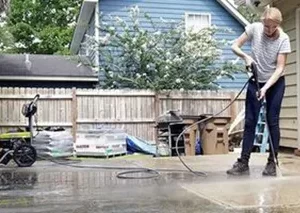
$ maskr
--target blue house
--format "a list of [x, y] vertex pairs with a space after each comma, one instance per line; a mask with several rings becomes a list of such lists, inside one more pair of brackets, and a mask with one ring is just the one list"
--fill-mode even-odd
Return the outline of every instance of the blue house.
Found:
[[[154, 19], [162, 18], [168, 20], [181, 21], [184, 16], [186, 26], [192, 25], [194, 26], [205, 27], [213, 25], [222, 28], [229, 28], [234, 32], [230, 34], [223, 34], [217, 35], [217, 39], [225, 39], [231, 41], [235, 39], [244, 31], [244, 27], [250, 23], [237, 11], [235, 7], [226, 0], [184, 0], [180, 1], [176, 0], [84, 0], [82, 4], [80, 13], [70, 48], [72, 53], [83, 55], [97, 67], [100, 67], [99, 58], [99, 52], [85, 48], [82, 48], [81, 44], [85, 41], [86, 35], [93, 36], [97, 39], [100, 33], [95, 26], [99, 26], [100, 20], [100, 13], [104, 19], [107, 15], [117, 16], [126, 20], [127, 13], [128, 9], [134, 6], [138, 6], [142, 11], [147, 13]], [[247, 79], [247, 75], [241, 72], [236, 74], [234, 80], [225, 78], [219, 79], [218, 82], [223, 89], [240, 89]], [[237, 58], [232, 52], [229, 45], [223, 51], [222, 60], [234, 60]], [[146, 30], [149, 24], [145, 23], [140, 23]], [[245, 48], [246, 51], [251, 48], [247, 45]]]

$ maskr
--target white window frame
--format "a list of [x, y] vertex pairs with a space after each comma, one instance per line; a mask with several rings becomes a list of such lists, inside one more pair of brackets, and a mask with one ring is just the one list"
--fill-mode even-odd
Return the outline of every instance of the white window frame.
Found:
[[188, 18], [190, 15], [199, 16], [208, 16], [208, 23], [209, 21], [208, 25], [210, 28], [211, 24], [211, 14], [209, 13], [204, 13], [200, 12], [202, 13], [192, 12], [185, 12], [185, 30], [187, 33], [188, 27]]

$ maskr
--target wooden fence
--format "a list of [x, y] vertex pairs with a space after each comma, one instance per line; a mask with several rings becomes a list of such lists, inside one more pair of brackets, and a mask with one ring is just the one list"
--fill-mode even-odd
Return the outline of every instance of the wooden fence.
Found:
[[[4, 132], [10, 129], [18, 127], [23, 127], [27, 125], [27, 120], [21, 113], [21, 109], [23, 104], [28, 102], [38, 93], [41, 97], [38, 103], [37, 126], [42, 127], [52, 126], [72, 129], [74, 136], [79, 129], [95, 128], [104, 125], [111, 127], [124, 129], [128, 133], [149, 140], [155, 140], [155, 121], [158, 116], [169, 110], [179, 110], [181, 114], [188, 115], [197, 115], [209, 113], [216, 113], [228, 105], [236, 95], [236, 92], [218, 91], [193, 91], [183, 92], [179, 91], [165, 92], [157, 92], [146, 90], [111, 90], [89, 89], [56, 89], [34, 88], [0, 88], [0, 132]], [[244, 93], [232, 106], [221, 115], [234, 117], [244, 107]]]

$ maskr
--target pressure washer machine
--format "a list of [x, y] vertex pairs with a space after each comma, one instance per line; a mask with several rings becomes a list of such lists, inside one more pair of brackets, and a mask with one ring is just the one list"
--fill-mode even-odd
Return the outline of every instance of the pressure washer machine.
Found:
[[33, 134], [33, 117], [37, 111], [37, 102], [40, 96], [41, 95], [37, 94], [30, 103], [23, 105], [22, 109], [22, 113], [28, 120], [28, 127], [24, 130], [20, 130], [16, 132], [9, 132], [0, 134], [0, 163], [6, 165], [12, 158], [19, 167], [29, 167], [35, 163], [37, 156], [36, 149], [32, 146]]

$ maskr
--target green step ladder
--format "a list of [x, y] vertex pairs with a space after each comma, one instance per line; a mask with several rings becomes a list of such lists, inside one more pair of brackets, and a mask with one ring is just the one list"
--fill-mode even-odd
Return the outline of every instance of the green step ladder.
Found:
[[264, 112], [266, 106], [266, 102], [264, 101], [260, 109], [258, 120], [256, 127], [255, 133], [254, 146], [258, 147], [260, 152], [261, 153], [265, 153], [268, 149], [269, 151], [269, 145], [268, 141], [269, 135], [268, 129], [266, 124], [266, 120]]

